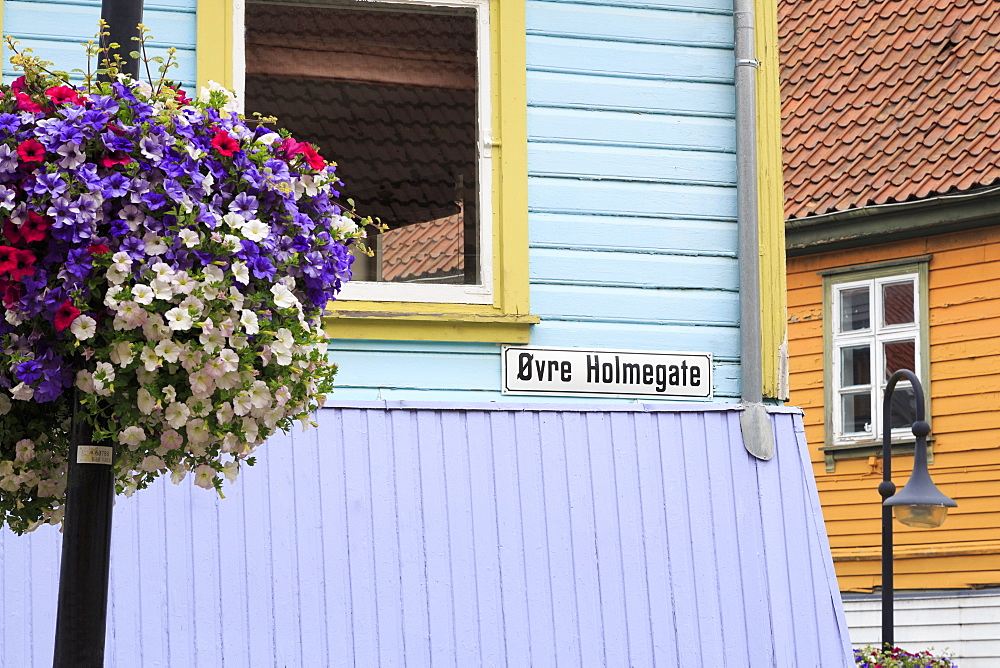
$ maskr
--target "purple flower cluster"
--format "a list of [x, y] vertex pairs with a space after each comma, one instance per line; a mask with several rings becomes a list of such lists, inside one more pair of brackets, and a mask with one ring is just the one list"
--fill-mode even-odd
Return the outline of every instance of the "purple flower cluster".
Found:
[[[58, 398], [72, 383], [73, 356], [80, 353], [57, 313], [65, 303], [98, 319], [98, 327], [109, 326], [102, 304], [107, 282], [95, 279], [95, 258], [123, 250], [135, 261], [134, 272], [152, 257], [180, 271], [212, 265], [226, 271], [235, 260], [246, 264], [255, 280], [273, 282], [277, 276], [295, 278], [310, 317], [317, 315], [350, 276], [351, 255], [344, 236], [352, 227], [332, 188], [316, 189], [321, 183], [336, 185], [335, 166], [327, 164], [310, 146], [282, 136], [261, 125], [252, 128], [234, 112], [188, 100], [181, 91], [168, 90], [166, 97], [118, 80], [93, 95], [61, 85], [30, 91], [22, 78], [0, 92], [0, 216], [6, 222], [0, 233], [0, 292], [7, 315], [0, 322], [0, 387], [45, 402]], [[233, 215], [240, 221], [264, 220], [266, 231], [241, 237], [235, 250], [220, 240], [232, 229]], [[184, 242], [190, 232], [207, 240], [196, 245]], [[33, 226], [43, 231], [28, 237], [21, 231]], [[5, 256], [21, 253], [20, 262]]]
[[340, 205], [336, 170], [312, 146], [238, 116], [231, 94], [213, 85], [193, 101], [161, 80], [155, 87], [126, 78], [77, 89], [56, 81], [39, 68], [25, 67], [26, 76], [0, 88], [0, 419], [0, 522], [19, 532], [62, 518], [72, 392], [79, 391], [80, 418], [92, 427], [95, 441], [118, 445], [114, 467], [117, 490], [129, 494], [167, 473], [176, 483], [192, 472], [195, 485], [216, 490], [253, 460], [253, 449], [297, 419], [306, 424], [331, 387], [336, 368], [327, 358], [320, 318], [324, 307], [351, 276], [351, 244], [364, 235], [354, 213]]

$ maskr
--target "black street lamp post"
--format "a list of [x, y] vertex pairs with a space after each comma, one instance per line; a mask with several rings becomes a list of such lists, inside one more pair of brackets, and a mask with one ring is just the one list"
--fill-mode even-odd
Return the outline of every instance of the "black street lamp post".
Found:
[[[883, 500], [882, 511], [882, 632], [883, 646], [891, 649], [894, 645], [893, 594], [893, 538], [892, 515], [903, 524], [923, 528], [939, 527], [944, 521], [949, 507], [956, 507], [957, 503], [942, 493], [933, 483], [928, 472], [926, 449], [926, 438], [931, 428], [925, 420], [924, 396], [922, 387], [914, 372], [907, 370], [899, 370], [892, 374], [887, 384], [883, 400], [883, 480], [877, 489]], [[916, 416], [911, 428], [915, 438], [914, 464], [910, 479], [898, 494], [891, 478], [891, 407], [890, 399], [897, 382], [902, 379], [908, 380], [914, 393]]]
[[[110, 561], [112, 510], [114, 496], [113, 464], [115, 453], [113, 442], [94, 443], [92, 431], [80, 416], [80, 404], [74, 391], [74, 411], [67, 486], [53, 662], [54, 668], [98, 668], [104, 664], [105, 639]], [[102, 19], [108, 24], [108, 43], [118, 43], [123, 62], [122, 71], [136, 77], [139, 63], [127, 55], [136, 48], [131, 37], [140, 35], [138, 27], [142, 20], [143, 0], [102, 0]]]

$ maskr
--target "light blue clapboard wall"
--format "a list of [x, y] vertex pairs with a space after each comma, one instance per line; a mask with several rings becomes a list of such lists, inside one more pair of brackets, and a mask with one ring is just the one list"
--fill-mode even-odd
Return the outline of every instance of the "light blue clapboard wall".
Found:
[[[725, 0], [528, 0], [527, 9], [529, 195], [531, 311], [543, 320], [533, 328], [531, 343], [540, 346], [712, 352], [715, 356], [715, 398], [726, 402], [739, 396], [738, 268], [735, 205], [735, 146], [731, 1]], [[516, 400], [501, 396], [499, 348], [489, 345], [333, 341], [332, 356], [341, 366], [336, 399]]]
[[[96, 35], [101, 14], [101, 0], [0, 0], [3, 4], [4, 19], [3, 32], [21, 42], [21, 46], [34, 49], [35, 55], [54, 63], [57, 70], [69, 71], [77, 68], [86, 70], [86, 59], [83, 44]], [[148, 47], [149, 56], [166, 56], [166, 48], [172, 46], [176, 48], [179, 67], [170, 69], [168, 78], [183, 83], [191, 93], [196, 79], [195, 48], [196, 40], [195, 17], [197, 0], [145, 0], [143, 19], [153, 38]], [[3, 72], [6, 81], [16, 75], [9, 62], [10, 52], [4, 47]], [[151, 69], [155, 75], [155, 64]]]
[[[223, 500], [190, 484], [159, 484], [115, 505], [107, 666], [127, 667], [511, 666], [710, 667], [847, 667], [849, 643], [799, 414], [788, 408], [772, 414], [778, 454], [768, 463], [749, 457], [741, 441], [738, 410], [714, 403], [705, 412], [665, 406], [481, 406], [372, 402], [320, 411], [320, 429], [273, 439]], [[15, 668], [51, 665], [60, 535], [50, 526], [24, 538], [0, 532], [0, 667]]]
[[[543, 320], [533, 328], [531, 343], [540, 346], [710, 352], [715, 356], [715, 399], [725, 401], [739, 397], [738, 269], [735, 212], [735, 145], [731, 0], [527, 0], [529, 198], [531, 311]], [[457, 401], [527, 400], [501, 396], [499, 346], [488, 344], [333, 341], [330, 354], [341, 366], [337, 400], [423, 399]], [[100, 11], [100, 0], [5, 1], [4, 29], [67, 69], [79, 65], [79, 43], [93, 34]], [[177, 45], [182, 65], [177, 78], [189, 83], [194, 78], [195, 0], [146, 0], [145, 19], [160, 46]]]

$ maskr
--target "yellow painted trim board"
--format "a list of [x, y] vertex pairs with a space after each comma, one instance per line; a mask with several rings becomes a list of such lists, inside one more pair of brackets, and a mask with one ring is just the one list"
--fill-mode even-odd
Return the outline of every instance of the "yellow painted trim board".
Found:
[[[492, 189], [493, 207], [493, 305], [439, 304], [403, 302], [336, 302], [329, 308], [334, 314], [323, 323], [329, 336], [342, 339], [423, 340], [527, 343], [531, 324], [539, 320], [519, 317], [529, 315], [527, 135], [526, 52], [525, 0], [490, 0], [490, 19], [492, 123], [494, 137]], [[375, 316], [373, 312], [394, 314], [409, 320], [404, 330], [397, 317], [388, 318]], [[471, 316], [467, 318], [452, 318], [457, 312]], [[451, 322], [451, 326], [441, 327], [442, 319]]]
[[762, 339], [761, 344], [763, 383], [762, 391], [765, 398], [787, 400], [785, 385], [782, 381], [786, 366], [781, 359], [787, 343], [787, 300], [785, 284], [785, 256], [779, 83], [777, 5], [776, 0], [754, 0], [755, 28], [755, 51], [758, 60], [756, 102], [757, 112], [758, 192], [758, 210], [760, 241], [760, 300], [762, 311]]
[[198, 0], [196, 26], [196, 72], [198, 87], [205, 86], [208, 81], [214, 81], [232, 90], [234, 86], [235, 76], [233, 58], [233, 31], [234, 25], [233, 0]]

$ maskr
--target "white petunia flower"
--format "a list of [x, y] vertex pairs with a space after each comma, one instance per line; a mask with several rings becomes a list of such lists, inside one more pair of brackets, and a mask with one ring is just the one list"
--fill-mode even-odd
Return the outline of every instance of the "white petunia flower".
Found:
[[241, 261], [233, 261], [231, 268], [231, 272], [235, 280], [241, 284], [246, 285], [249, 283], [250, 277], [249, 271], [246, 264]]
[[209, 265], [204, 268], [203, 272], [204, 276], [204, 280], [206, 284], [218, 284], [224, 282], [224, 273], [220, 267], [213, 265]]
[[139, 468], [144, 471], [152, 473], [155, 472], [160, 471], [166, 468], [166, 464], [161, 457], [154, 455], [147, 455], [141, 463]]
[[144, 346], [139, 355], [140, 361], [147, 371], [154, 371], [160, 366], [161, 362], [154, 349], [149, 346]]
[[241, 311], [240, 323], [247, 335], [254, 335], [260, 332], [257, 314], [252, 311], [245, 309]]
[[145, 305], [150, 305], [154, 298], [155, 294], [153, 290], [150, 286], [143, 284], [136, 284], [132, 289], [132, 295], [135, 302]]
[[152, 413], [157, 407], [157, 403], [155, 398], [146, 388], [140, 388], [137, 394], [137, 405], [139, 409], [143, 414], [148, 415]]
[[213, 482], [216, 476], [216, 470], [206, 464], [201, 464], [194, 469], [195, 479], [195, 485], [208, 489], [212, 489], [214, 486]]
[[186, 228], [179, 231], [178, 236], [187, 248], [193, 248], [199, 244], [201, 240], [197, 232]]
[[104, 301], [105, 306], [111, 309], [117, 309], [119, 302], [117, 298], [118, 296], [124, 289], [121, 285], [113, 285], [108, 290], [105, 296]]
[[158, 342], [155, 348], [155, 351], [158, 356], [171, 363], [176, 363], [179, 355], [182, 349], [177, 343], [169, 339], [163, 339]]
[[275, 284], [270, 289], [275, 301], [276, 306], [280, 308], [291, 308], [299, 305], [299, 301], [295, 295], [283, 284]]
[[144, 250], [147, 255], [154, 256], [162, 255], [167, 252], [168, 247], [163, 238], [160, 237], [153, 232], [148, 232], [143, 236]]
[[74, 319], [70, 327], [71, 332], [75, 335], [78, 340], [85, 340], [93, 337], [96, 332], [96, 320], [90, 316], [81, 314]]
[[241, 231], [246, 238], [252, 241], [260, 241], [268, 237], [270, 233], [270, 227], [265, 223], [257, 219], [252, 219], [242, 226]]
[[240, 229], [246, 222], [243, 216], [236, 212], [228, 212], [222, 216], [222, 220], [232, 229]]
[[173, 402], [168, 405], [164, 412], [164, 420], [172, 427], [176, 429], [183, 427], [187, 422], [190, 415], [190, 409], [184, 403], [178, 402]]
[[193, 324], [193, 320], [187, 309], [176, 307], [167, 311], [165, 315], [167, 323], [171, 330], [178, 331], [189, 330]]
[[141, 442], [145, 440], [146, 435], [143, 429], [138, 426], [130, 426], [119, 433], [118, 438], [120, 444], [128, 446], [130, 450], [135, 450]]
[[127, 341], [119, 341], [111, 345], [109, 356], [112, 362], [119, 365], [120, 367], [124, 367], [131, 363], [135, 356], [131, 343]]

